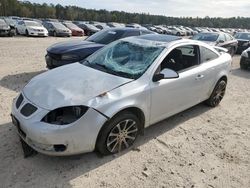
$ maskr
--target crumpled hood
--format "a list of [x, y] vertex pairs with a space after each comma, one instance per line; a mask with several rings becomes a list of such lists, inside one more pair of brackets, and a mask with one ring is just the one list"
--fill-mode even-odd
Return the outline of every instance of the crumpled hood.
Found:
[[81, 50], [89, 48], [100, 48], [104, 46], [103, 44], [99, 44], [92, 42], [84, 40], [82, 40], [76, 39], [78, 40], [74, 40], [58, 43], [53, 45], [48, 48], [47, 51], [51, 53], [57, 54], [61, 54], [71, 52], [78, 50]]
[[55, 109], [59, 107], [77, 105], [82, 105], [86, 104], [89, 100], [99, 95], [109, 91], [132, 80], [130, 79], [119, 77], [99, 71], [83, 65], [79, 63], [72, 64], [57, 68], [53, 70], [48, 71], [39, 75], [35, 77], [25, 86], [23, 90], [23, 94], [33, 103], [42, 108], [49, 110]]

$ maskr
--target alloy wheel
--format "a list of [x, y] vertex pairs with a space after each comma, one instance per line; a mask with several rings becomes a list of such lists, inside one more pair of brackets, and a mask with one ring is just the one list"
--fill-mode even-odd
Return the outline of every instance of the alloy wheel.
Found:
[[218, 86], [215, 91], [214, 95], [212, 99], [212, 102], [214, 106], [217, 106], [223, 98], [225, 94], [226, 88], [226, 83], [224, 82], [220, 82]]
[[107, 149], [110, 151], [108, 152], [115, 153], [120, 152], [125, 149], [130, 147], [134, 142], [137, 136], [138, 131], [138, 127], [137, 122], [131, 119], [127, 119], [120, 122], [116, 125], [114, 127], [110, 132], [108, 135], [106, 143]]

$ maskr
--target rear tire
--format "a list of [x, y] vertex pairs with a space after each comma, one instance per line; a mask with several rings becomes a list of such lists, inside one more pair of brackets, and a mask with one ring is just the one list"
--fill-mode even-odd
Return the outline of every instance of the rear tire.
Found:
[[27, 29], [25, 32], [25, 34], [28, 38], [29, 37], [29, 33]]
[[180, 33], [178, 31], [176, 35], [179, 36], [180, 36]]
[[55, 37], [57, 37], [57, 34], [55, 30], [53, 33], [54, 38]]
[[227, 82], [224, 80], [222, 79], [218, 81], [211, 95], [207, 101], [205, 101], [208, 106], [213, 107], [214, 107], [218, 106], [222, 99], [223, 99], [224, 95], [225, 95]]
[[19, 35], [21, 34], [19, 33], [17, 27], [16, 30], [16, 34]]
[[105, 155], [114, 154], [122, 151], [132, 146], [138, 135], [140, 126], [140, 120], [132, 113], [128, 111], [125, 111], [117, 115], [104, 125], [104, 126], [101, 130], [98, 136], [96, 146], [96, 150], [103, 155]]

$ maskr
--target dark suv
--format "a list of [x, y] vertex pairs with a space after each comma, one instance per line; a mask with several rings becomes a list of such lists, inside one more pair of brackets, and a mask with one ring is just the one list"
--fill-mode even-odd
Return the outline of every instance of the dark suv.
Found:
[[131, 28], [113, 28], [111, 29], [105, 29], [89, 37], [85, 40], [80, 39], [78, 40], [73, 40], [65, 42], [58, 43], [53, 45], [47, 49], [47, 53], [45, 57], [47, 66], [50, 69], [58, 67], [64, 65], [80, 61], [84, 59], [96, 51], [108, 44], [116, 40], [127, 37], [131, 36], [135, 36], [147, 34], [151, 34], [154, 33], [150, 31], [145, 29]]

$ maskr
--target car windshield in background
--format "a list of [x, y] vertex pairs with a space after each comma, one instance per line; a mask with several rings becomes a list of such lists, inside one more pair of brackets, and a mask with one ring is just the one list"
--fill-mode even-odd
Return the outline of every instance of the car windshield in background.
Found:
[[159, 55], [165, 47], [155, 44], [149, 44], [143, 40], [139, 39], [135, 39], [133, 42], [125, 40], [120, 40], [112, 43], [108, 45], [92, 55], [85, 59], [82, 64], [104, 72], [122, 77], [133, 79], [137, 79], [143, 74]]
[[217, 40], [219, 36], [219, 34], [215, 33], [201, 33], [199, 34], [198, 34], [192, 37], [194, 38], [191, 39], [196, 40], [205, 41], [209, 41], [214, 42], [212, 41], [217, 41]]
[[34, 26], [41, 27], [41, 24], [37, 23], [38, 22], [29, 21], [25, 21], [25, 25], [28, 26]]
[[90, 24], [84, 24], [89, 28], [94, 30], [98, 29], [96, 27]]
[[99, 32], [98, 32], [86, 39], [88, 41], [89, 41], [101, 44], [108, 44], [112, 42], [121, 38], [124, 33], [124, 31], [119, 30], [117, 31], [103, 30]]
[[65, 28], [66, 30], [66, 27], [60, 23], [58, 22], [53, 22], [52, 24], [55, 28], [64, 30]]
[[250, 33], [236, 33], [235, 36], [236, 39], [239, 39], [250, 40]]
[[66, 26], [74, 29], [78, 29], [78, 28], [75, 24], [71, 23], [65, 23]]

